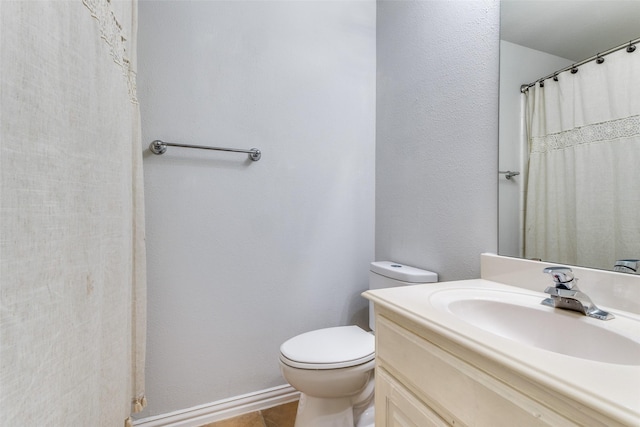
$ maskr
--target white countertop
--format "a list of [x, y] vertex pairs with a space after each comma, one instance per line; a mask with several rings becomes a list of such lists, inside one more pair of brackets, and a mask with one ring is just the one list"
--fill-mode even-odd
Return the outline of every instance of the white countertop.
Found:
[[[451, 289], [468, 290], [487, 289], [510, 292], [538, 297], [540, 301], [549, 295], [482, 279], [467, 280], [401, 287], [368, 291], [363, 294], [367, 299], [489, 359], [494, 361], [539, 384], [571, 398], [625, 424], [640, 425], [640, 358], [636, 365], [613, 364], [573, 357], [523, 344], [476, 327], [452, 313], [432, 305], [430, 300], [435, 293]], [[613, 330], [640, 341], [640, 316], [600, 306], [616, 315], [616, 319], [604, 321], [585, 316], [577, 320], [587, 322], [598, 322], [596, 326]], [[543, 307], [551, 311], [559, 309]], [[571, 334], [571, 329], [562, 333]]]

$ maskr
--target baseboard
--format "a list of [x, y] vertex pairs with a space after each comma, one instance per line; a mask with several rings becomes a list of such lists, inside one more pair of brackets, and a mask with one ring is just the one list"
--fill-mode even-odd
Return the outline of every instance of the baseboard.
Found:
[[247, 413], [265, 409], [298, 400], [299, 392], [289, 385], [284, 385], [276, 387], [226, 399], [173, 412], [141, 419], [134, 421], [133, 426], [138, 427], [196, 427]]

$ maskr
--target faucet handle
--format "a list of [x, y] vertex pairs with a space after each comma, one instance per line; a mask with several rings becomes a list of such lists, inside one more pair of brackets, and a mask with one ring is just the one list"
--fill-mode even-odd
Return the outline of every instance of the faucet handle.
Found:
[[572, 272], [571, 268], [563, 266], [551, 266], [553, 267], [548, 267], [543, 270], [543, 274], [544, 273], [550, 274], [553, 278], [556, 288], [565, 289], [569, 290], [573, 288], [574, 284], [574, 276]]
[[640, 260], [636, 259], [624, 259], [616, 261], [613, 270], [617, 272], [624, 272], [629, 273], [640, 274], [639, 270], [640, 264]]

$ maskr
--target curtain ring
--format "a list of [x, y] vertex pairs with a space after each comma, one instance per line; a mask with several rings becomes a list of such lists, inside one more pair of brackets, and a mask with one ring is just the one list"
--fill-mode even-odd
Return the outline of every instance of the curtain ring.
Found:
[[605, 59], [599, 55], [601, 54], [599, 53], [598, 52], [596, 62], [597, 64], [601, 64], [605, 62]]
[[553, 78], [553, 80], [557, 82], [559, 80], [558, 77], [558, 73], [556, 73], [558, 72], [554, 73]]
[[544, 86], [544, 80], [540, 80], [539, 83], [539, 87], [543, 88]]
[[631, 40], [630, 43], [626, 50], [629, 53], [631, 53], [635, 51], [636, 50], [636, 46], [635, 45], [631, 43]]
[[578, 71], [578, 69], [574, 64], [571, 69], [571, 73], [574, 74], [576, 74]]

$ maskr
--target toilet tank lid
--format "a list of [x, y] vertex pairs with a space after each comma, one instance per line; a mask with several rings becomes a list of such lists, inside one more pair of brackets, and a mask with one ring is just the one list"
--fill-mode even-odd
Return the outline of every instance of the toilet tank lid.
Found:
[[411, 283], [428, 283], [437, 282], [438, 278], [437, 273], [405, 265], [391, 261], [377, 261], [371, 263], [370, 271], [383, 276], [393, 279]]

